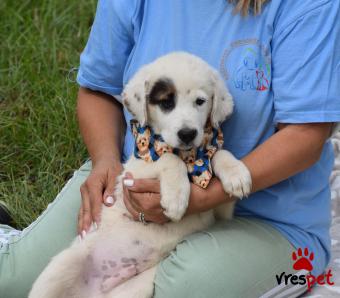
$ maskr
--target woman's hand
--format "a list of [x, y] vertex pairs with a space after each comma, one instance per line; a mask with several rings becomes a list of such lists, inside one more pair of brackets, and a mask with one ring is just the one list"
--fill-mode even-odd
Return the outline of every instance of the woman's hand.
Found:
[[123, 181], [124, 193], [124, 202], [127, 209], [135, 220], [138, 221], [139, 219], [139, 213], [144, 213], [146, 221], [163, 224], [169, 221], [169, 218], [166, 217], [163, 212], [164, 210], [160, 203], [161, 194], [160, 196], [160, 182], [156, 179], [133, 179], [133, 176], [129, 173], [127, 173]]
[[[141, 212], [145, 214], [145, 220], [161, 224], [168, 222], [169, 220], [163, 213], [163, 209], [160, 203], [161, 196], [160, 191], [160, 184], [158, 180], [154, 179], [133, 179], [132, 175], [128, 174], [123, 181], [124, 189], [124, 200], [126, 207], [136, 221], [139, 221], [139, 213]], [[218, 179], [214, 177], [211, 181], [207, 189], [204, 189], [194, 184], [191, 184], [191, 188], [188, 208], [187, 209], [186, 214], [193, 214], [206, 211], [216, 207], [221, 203], [234, 201], [235, 200], [225, 193], [222, 185]]]
[[96, 225], [100, 220], [100, 215], [103, 202], [108, 207], [113, 206], [115, 199], [113, 195], [116, 183], [116, 178], [119, 176], [123, 169], [121, 163], [110, 160], [103, 160], [96, 162], [89, 176], [80, 188], [82, 199], [81, 206], [78, 217], [78, 233], [84, 237], [92, 224]]
[[113, 192], [116, 181], [116, 177], [122, 172], [122, 166], [120, 162], [122, 145], [124, 141], [125, 131], [125, 122], [122, 105], [117, 102], [113, 97], [103, 93], [94, 91], [81, 87], [78, 94], [77, 109], [77, 113], [80, 129], [82, 136], [92, 160], [93, 169], [85, 182], [81, 187], [82, 205], [79, 213], [78, 228], [78, 232], [84, 234], [90, 228], [91, 224], [99, 222], [101, 209], [103, 201], [108, 207], [114, 203]]

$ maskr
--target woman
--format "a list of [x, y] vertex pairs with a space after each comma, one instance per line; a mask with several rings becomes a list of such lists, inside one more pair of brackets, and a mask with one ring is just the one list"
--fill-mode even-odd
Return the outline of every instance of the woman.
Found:
[[[132, 118], [122, 107], [119, 96], [124, 85], [141, 66], [168, 52], [182, 50], [198, 55], [220, 71], [235, 101], [236, 108], [232, 117], [223, 126], [225, 147], [242, 160], [251, 172], [253, 183], [252, 196], [236, 203], [235, 218], [229, 222], [220, 222], [207, 231], [192, 235], [184, 240], [171, 255], [159, 265], [155, 283], [155, 297], [261, 297], [275, 297], [280, 291], [294, 298], [307, 289], [302, 285], [288, 288], [277, 288], [276, 275], [295, 273], [291, 256], [293, 251], [299, 248], [308, 248], [307, 258], [314, 254], [312, 274], [320, 275], [326, 267], [330, 256], [329, 226], [330, 222], [330, 193], [328, 180], [333, 164], [333, 152], [328, 140], [333, 123], [340, 121], [340, 102], [339, 98], [340, 78], [340, 0], [278, 1], [240, 0], [233, 4], [223, 0], [156, 1], [150, 0], [100, 0], [98, 6], [96, 16], [86, 48], [82, 54], [78, 78], [80, 89], [78, 99], [78, 113], [80, 129], [92, 161], [87, 163], [77, 172], [47, 211], [20, 236], [12, 237], [2, 249], [1, 262], [0, 297], [24, 297], [35, 279], [51, 257], [69, 244], [76, 232], [75, 221], [80, 199], [79, 186], [82, 198], [78, 220], [78, 233], [85, 237], [93, 223], [100, 223], [101, 202], [110, 207], [114, 204], [113, 192], [116, 178], [122, 170], [122, 162], [131, 154], [133, 146], [131, 132], [125, 124]], [[160, 223], [167, 221], [159, 205], [158, 180], [135, 180], [130, 176], [127, 182], [126, 206], [137, 221], [139, 212], [145, 213], [145, 220]], [[234, 198], [225, 193], [217, 178], [204, 190], [192, 185], [188, 213], [202, 212]]]

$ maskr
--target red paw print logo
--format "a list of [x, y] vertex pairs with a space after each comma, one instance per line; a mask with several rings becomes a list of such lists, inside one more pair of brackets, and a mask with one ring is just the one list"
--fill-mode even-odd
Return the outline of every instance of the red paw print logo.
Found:
[[311, 262], [313, 261], [314, 257], [314, 253], [312, 252], [309, 253], [309, 252], [308, 248], [305, 248], [303, 252], [301, 248], [299, 248], [297, 252], [298, 253], [294, 252], [292, 254], [292, 258], [294, 262], [293, 267], [296, 271], [305, 269], [303, 270], [311, 271], [313, 270], [313, 266]]

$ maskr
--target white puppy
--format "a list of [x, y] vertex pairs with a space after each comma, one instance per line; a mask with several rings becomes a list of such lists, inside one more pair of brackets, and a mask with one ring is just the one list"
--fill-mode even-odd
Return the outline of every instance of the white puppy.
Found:
[[[165, 148], [157, 141], [155, 152], [146, 152], [149, 147], [149, 133], [143, 133], [141, 137], [134, 131], [141, 154], [130, 158], [124, 166], [125, 170], [118, 182], [115, 194], [117, 201], [112, 208], [103, 207], [101, 223], [97, 230], [89, 233], [83, 241], [74, 241], [72, 245], [54, 258], [38, 278], [31, 291], [29, 298], [113, 297], [128, 298], [138, 297], [143, 298], [152, 296], [156, 265], [170, 253], [184, 236], [206, 228], [214, 223], [215, 218], [213, 211], [183, 217], [187, 207], [190, 190], [190, 183], [188, 177], [188, 169], [194, 169], [195, 149], [208, 142], [205, 134], [207, 123], [211, 123], [213, 129], [218, 129], [220, 124], [232, 113], [233, 105], [232, 99], [218, 73], [201, 59], [187, 53], [173, 53], [158, 59], [154, 62], [141, 68], [126, 86], [123, 93], [124, 103], [141, 127], [150, 127], [155, 135], [160, 135], [166, 144]], [[165, 213], [172, 221], [164, 225], [150, 224], [144, 225], [131, 219], [123, 202], [122, 177], [126, 171], [133, 173], [134, 178], [159, 178], [161, 187], [161, 203]], [[251, 187], [251, 178], [249, 172], [242, 162], [234, 158], [232, 154], [224, 150], [213, 151], [209, 146], [208, 156], [213, 158], [204, 173], [204, 178], [210, 178], [209, 169], [220, 179], [226, 192], [240, 198], [249, 194]], [[225, 218], [231, 218], [234, 204], [224, 204], [215, 215]], [[162, 152], [157, 161], [152, 163], [152, 154]], [[190, 164], [188, 168], [180, 157], [183, 155]], [[175, 150], [185, 150], [188, 154], [175, 154]], [[205, 162], [200, 159], [196, 165], [202, 166]], [[209, 180], [204, 180], [203, 188]]]

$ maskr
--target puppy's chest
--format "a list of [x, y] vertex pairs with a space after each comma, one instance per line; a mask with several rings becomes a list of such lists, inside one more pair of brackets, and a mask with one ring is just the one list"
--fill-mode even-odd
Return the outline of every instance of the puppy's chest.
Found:
[[[187, 150], [181, 150], [177, 148], [173, 148], [165, 142], [161, 135], [155, 134], [153, 130], [150, 126], [140, 126], [138, 122], [134, 120], [131, 120], [131, 128], [135, 140], [134, 155], [137, 159], [141, 159], [147, 162], [156, 162], [163, 154], [170, 153], [174, 154], [180, 157], [186, 165], [189, 179], [193, 183], [203, 188], [207, 187], [213, 175], [213, 170], [211, 164], [211, 159], [218, 149], [222, 149], [223, 143], [223, 134], [221, 130], [213, 128], [210, 123], [207, 124], [204, 131], [204, 135], [202, 144], [200, 147]], [[143, 139], [143, 147], [141, 147], [139, 140]]]

